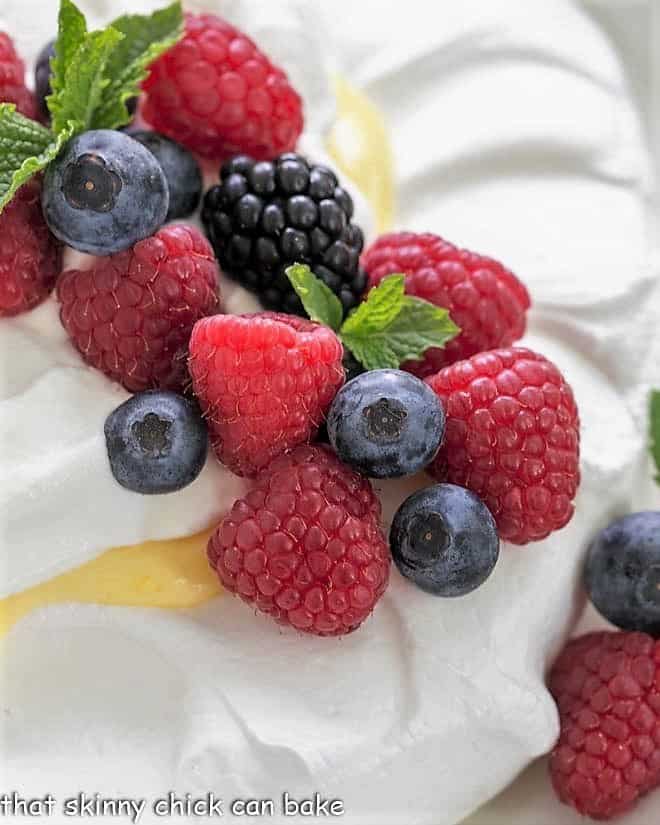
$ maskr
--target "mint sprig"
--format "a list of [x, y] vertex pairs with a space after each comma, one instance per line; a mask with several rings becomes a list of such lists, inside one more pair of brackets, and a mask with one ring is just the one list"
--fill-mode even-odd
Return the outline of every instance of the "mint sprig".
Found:
[[[61, 0], [58, 21], [58, 35], [54, 45], [54, 55], [50, 61], [51, 75], [50, 79], [51, 93], [45, 100], [53, 121], [56, 117], [60, 99], [65, 95], [65, 86], [68, 70], [75, 55], [87, 36], [87, 27], [85, 17], [71, 0]], [[58, 131], [54, 126], [54, 131]]]
[[294, 264], [285, 271], [310, 319], [328, 326], [336, 332], [341, 325], [343, 316], [343, 307], [332, 290], [311, 272], [309, 266], [301, 264]]
[[101, 31], [88, 32], [84, 16], [71, 0], [61, 0], [55, 55], [51, 62], [51, 95], [46, 99], [51, 116], [51, 127], [47, 128], [20, 115], [11, 104], [0, 104], [0, 213], [24, 183], [54, 160], [69, 139], [89, 129], [117, 128], [131, 121], [125, 102], [135, 96], [150, 64], [179, 40], [183, 33], [183, 14], [180, 0], [150, 15], [124, 15]]
[[65, 142], [71, 137], [72, 131], [65, 129], [57, 135], [36, 122], [18, 113], [14, 104], [2, 103], [0, 107], [0, 212], [13, 197], [17, 190], [33, 176], [45, 168], [58, 154]]
[[657, 471], [655, 478], [656, 482], [660, 485], [660, 390], [656, 390], [651, 391], [650, 408], [650, 444], [651, 454]]
[[110, 82], [106, 74], [106, 68], [110, 54], [124, 36], [110, 27], [102, 31], [88, 33], [73, 55], [66, 69], [65, 80], [60, 92], [56, 95], [49, 97], [48, 104], [52, 119], [52, 129], [56, 135], [72, 125], [74, 135], [90, 129], [97, 109]]
[[310, 318], [331, 327], [338, 335], [344, 345], [366, 369], [398, 368], [403, 361], [420, 359], [430, 347], [442, 347], [461, 331], [450, 318], [448, 311], [416, 297], [405, 295], [405, 276], [400, 274], [391, 275], [370, 291], [367, 297], [342, 324], [343, 308], [338, 298], [306, 265], [296, 264], [286, 269], [286, 273]]
[[124, 36], [109, 56], [106, 68], [109, 84], [101, 102], [95, 112], [91, 128], [98, 129], [103, 128], [114, 129], [131, 121], [125, 102], [139, 94], [141, 82], [146, 78], [148, 66], [165, 51], [175, 45], [182, 35], [182, 19], [181, 4], [178, 0], [170, 5], [149, 15], [125, 15], [113, 21], [110, 26]]

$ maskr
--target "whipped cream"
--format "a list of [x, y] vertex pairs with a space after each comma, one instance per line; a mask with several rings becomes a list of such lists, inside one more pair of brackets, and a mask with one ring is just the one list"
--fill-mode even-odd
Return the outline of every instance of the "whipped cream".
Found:
[[[653, 492], [645, 445], [644, 401], [650, 385], [660, 383], [659, 286], [647, 266], [643, 191], [649, 172], [633, 101], [610, 46], [586, 18], [569, 2], [431, 4], [418, 0], [402, 5], [364, 0], [336, 20], [318, 17], [320, 3], [211, 2], [191, 4], [221, 11], [243, 26], [286, 65], [311, 109], [308, 146], [318, 148], [332, 110], [322, 46], [333, 27], [350, 77], [364, 84], [389, 118], [399, 171], [400, 227], [438, 232], [460, 244], [502, 258], [529, 286], [534, 302], [526, 344], [555, 360], [573, 386], [582, 417], [582, 484], [571, 525], [542, 542], [522, 548], [503, 546], [497, 569], [483, 587], [461, 600], [442, 600], [426, 595], [393, 573], [391, 586], [373, 616], [357, 633], [340, 640], [308, 638], [282, 631], [226, 594], [196, 609], [178, 612], [72, 605], [50, 606], [20, 621], [7, 639], [2, 670], [4, 786], [68, 797], [80, 789], [141, 797], [213, 791], [227, 799], [320, 793], [344, 800], [346, 824], [437, 825], [456, 822], [500, 790], [532, 759], [552, 747], [557, 731], [556, 712], [543, 683], [545, 668], [578, 615], [578, 576], [585, 547], [594, 532], [616, 514], [649, 504]], [[185, 534], [231, 503], [238, 482], [213, 463], [187, 492], [147, 501], [115, 489], [103, 454], [102, 422], [125, 394], [82, 365], [57, 325], [51, 301], [26, 317], [0, 326], [3, 373], [0, 377], [0, 445], [16, 451], [0, 472], [0, 509], [10, 514], [0, 549], [13, 589], [76, 565], [112, 543]], [[38, 0], [4, 0], [0, 26], [19, 33], [31, 56], [54, 29]], [[380, 485], [387, 522], [405, 494], [425, 480]], [[244, 291], [231, 286], [229, 309], [250, 308]], [[104, 19], [117, 13], [116, 4], [96, 2], [93, 7]], [[37, 22], [28, 34], [21, 25], [26, 18]], [[160, 821], [146, 812], [140, 822]], [[144, 0], [131, 9], [158, 5]]]

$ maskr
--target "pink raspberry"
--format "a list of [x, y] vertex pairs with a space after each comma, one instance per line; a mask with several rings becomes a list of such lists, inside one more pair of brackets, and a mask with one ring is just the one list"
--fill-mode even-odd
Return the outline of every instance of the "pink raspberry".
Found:
[[25, 85], [25, 67], [24, 63], [17, 53], [10, 37], [0, 30], [0, 102], [14, 103], [18, 111], [28, 118], [37, 119], [37, 107], [33, 93]]
[[90, 269], [65, 271], [58, 281], [58, 295], [61, 306], [61, 319], [73, 343], [86, 361], [132, 392], [154, 389], [184, 391], [189, 383], [187, 368], [188, 345], [194, 324], [201, 318], [219, 311], [219, 269], [209, 244], [199, 231], [191, 226], [171, 224], [125, 251], [98, 259]]
[[260, 475], [247, 495], [236, 503], [211, 538], [208, 547], [208, 558], [225, 588], [283, 625], [290, 625], [301, 631], [321, 636], [335, 636], [352, 632], [369, 616], [387, 587], [390, 567], [390, 553], [380, 528], [380, 504], [368, 481], [348, 468], [327, 448], [320, 446], [301, 446], [277, 459]]
[[143, 87], [147, 95], [142, 115], [155, 129], [207, 157], [217, 159], [241, 153], [260, 159], [269, 159], [294, 148], [303, 127], [302, 102], [283, 71], [272, 64], [251, 39], [224, 20], [212, 14], [187, 14], [183, 39], [152, 64], [149, 75]]
[[447, 310], [462, 332], [443, 348], [430, 348], [420, 361], [408, 361], [403, 367], [421, 377], [428, 377], [447, 365], [486, 350], [509, 346], [521, 338], [525, 331], [526, 315], [530, 302], [527, 290], [514, 274], [497, 261], [456, 247], [436, 235], [404, 232], [383, 235], [368, 248], [361, 259], [368, 276], [369, 289], [391, 274], [402, 273], [406, 275], [406, 292]]
[[561, 726], [559, 739], [550, 757], [550, 773], [555, 791], [562, 802], [572, 806], [581, 814], [601, 821], [615, 817], [632, 809], [640, 798], [660, 784], [660, 643], [646, 634], [629, 632], [595, 632], [570, 641], [551, 670], [549, 688], [558, 705]]
[[272, 312], [241, 316], [220, 315], [200, 321], [195, 327], [190, 344], [190, 370], [194, 390], [206, 415], [214, 447], [220, 460], [238, 475], [253, 476], [281, 453], [314, 438], [336, 393], [344, 381], [342, 362], [343, 348], [335, 333], [329, 328], [295, 316]]
[[579, 417], [572, 391], [555, 365], [542, 356], [524, 348], [508, 348], [482, 353], [449, 366], [426, 380], [444, 404], [447, 416], [444, 442], [429, 471], [435, 478], [469, 488], [483, 499], [495, 518], [501, 539], [517, 544], [539, 540], [566, 525], [573, 515], [573, 502], [579, 483]]
[[0, 317], [15, 315], [33, 308], [49, 295], [53, 288], [61, 266], [61, 245], [50, 232], [44, 220], [41, 209], [41, 183], [36, 177], [23, 186], [0, 214]]

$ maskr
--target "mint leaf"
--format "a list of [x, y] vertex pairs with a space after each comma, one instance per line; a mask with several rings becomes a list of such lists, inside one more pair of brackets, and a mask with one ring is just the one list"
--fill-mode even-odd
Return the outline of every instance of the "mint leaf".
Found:
[[386, 345], [398, 360], [398, 364], [408, 360], [420, 359], [428, 349], [434, 347], [442, 347], [460, 333], [460, 329], [451, 319], [448, 310], [436, 306], [424, 300], [411, 296], [405, 296], [402, 309], [386, 331]]
[[326, 325], [336, 331], [345, 346], [366, 369], [399, 368], [402, 362], [421, 358], [430, 347], [442, 347], [460, 332], [449, 316], [448, 311], [416, 297], [405, 295], [405, 276], [401, 274], [390, 275], [368, 293], [367, 297], [340, 326], [343, 309], [340, 302], [331, 290], [315, 276], [307, 265], [296, 264], [286, 269], [286, 273], [310, 318]]
[[66, 130], [57, 136], [38, 123], [17, 113], [15, 104], [0, 104], [0, 213], [18, 189], [35, 174], [45, 168], [47, 164], [55, 158], [70, 135]]
[[405, 282], [405, 275], [389, 275], [377, 286], [370, 291], [367, 297], [346, 320], [341, 329], [341, 336], [350, 338], [354, 337], [363, 338], [371, 334], [379, 333], [389, 325], [399, 313], [403, 305]]
[[[340, 338], [357, 359], [367, 369], [398, 368], [404, 361], [418, 359], [431, 347], [442, 347], [460, 332], [449, 316], [448, 311], [421, 299], [403, 294], [404, 275], [386, 278], [378, 288], [370, 293], [368, 299], [349, 317], [340, 330]], [[376, 297], [377, 312], [372, 318], [369, 313], [369, 305], [375, 292], [387, 286], [387, 291]], [[398, 311], [393, 311], [398, 303]]]
[[180, 39], [183, 33], [183, 16], [181, 2], [177, 1], [168, 6], [149, 15], [125, 15], [110, 23], [111, 27], [123, 35], [123, 39], [112, 52], [105, 67], [108, 84], [91, 121], [91, 128], [97, 129], [104, 128], [113, 129], [130, 122], [130, 115], [126, 107], [126, 101], [139, 94], [141, 83], [147, 75], [147, 69], [150, 64]]
[[311, 272], [309, 266], [301, 264], [294, 264], [285, 270], [288, 278], [301, 301], [306, 312], [312, 320], [327, 325], [336, 332], [340, 328], [343, 316], [343, 308], [340, 301], [330, 288]]
[[650, 409], [650, 430], [651, 452], [657, 472], [655, 479], [660, 485], [660, 390], [652, 390], [651, 394]]
[[52, 115], [51, 100], [56, 109], [58, 99], [64, 89], [66, 73], [74, 55], [87, 35], [87, 28], [85, 18], [71, 0], [61, 0], [59, 13], [58, 28], [58, 36], [54, 47], [55, 55], [51, 61], [51, 93], [46, 100]]
[[52, 114], [52, 128], [57, 133], [65, 129], [69, 123], [75, 124], [73, 132], [78, 133], [92, 128], [95, 113], [110, 82], [106, 75], [106, 66], [109, 56], [123, 38], [123, 34], [110, 27], [104, 30], [87, 34], [71, 58], [66, 68], [64, 86], [57, 95], [53, 95], [49, 101], [49, 107]]

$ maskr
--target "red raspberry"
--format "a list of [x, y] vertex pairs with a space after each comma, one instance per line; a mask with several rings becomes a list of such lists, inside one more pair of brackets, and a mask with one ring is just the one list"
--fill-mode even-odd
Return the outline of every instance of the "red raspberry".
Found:
[[445, 405], [447, 416], [445, 440], [429, 471], [438, 479], [467, 487], [483, 498], [495, 518], [501, 538], [517, 544], [539, 540], [567, 524], [573, 513], [573, 502], [579, 482], [579, 418], [572, 391], [556, 367], [542, 356], [523, 348], [509, 348], [482, 353], [448, 367], [426, 380]]
[[210, 14], [186, 14], [184, 39], [153, 63], [143, 87], [148, 95], [143, 107], [142, 115], [154, 128], [205, 156], [217, 159], [244, 152], [257, 159], [269, 159], [294, 148], [303, 127], [302, 102], [283, 71], [273, 65], [249, 38], [223, 19]]
[[280, 623], [318, 636], [336, 636], [352, 632], [367, 618], [386, 589], [389, 578], [390, 554], [380, 528], [380, 504], [368, 480], [349, 469], [327, 448], [322, 446], [302, 446], [275, 460], [258, 478], [246, 497], [236, 502], [208, 543], [208, 557], [223, 586]]
[[40, 303], [53, 289], [61, 264], [61, 245], [49, 231], [41, 212], [41, 184], [36, 178], [23, 186], [0, 214], [0, 317], [15, 315], [30, 309]]
[[406, 276], [406, 292], [449, 310], [451, 317], [463, 331], [443, 348], [429, 348], [422, 360], [406, 362], [404, 368], [422, 378], [432, 375], [447, 365], [487, 350], [509, 346], [522, 337], [526, 327], [526, 312], [530, 305], [529, 293], [517, 277], [497, 261], [454, 246], [436, 235], [403, 232], [383, 235], [370, 246], [362, 257], [362, 264], [369, 276], [368, 287], [373, 287], [390, 274], [403, 272]]
[[313, 439], [333, 399], [344, 380], [342, 365], [343, 348], [337, 336], [328, 328], [298, 317], [273, 312], [242, 316], [224, 315], [203, 320], [196, 325], [190, 343], [190, 370], [194, 390], [208, 419], [213, 445], [219, 459], [238, 475], [253, 476], [279, 454]]
[[18, 111], [27, 117], [37, 120], [37, 109], [34, 95], [25, 85], [25, 67], [23, 62], [16, 52], [11, 38], [5, 33], [0, 30], [0, 102], [14, 103]]
[[550, 757], [550, 772], [554, 788], [562, 802], [595, 819], [609, 819], [631, 809], [640, 797], [660, 784], [660, 643], [644, 633], [604, 632], [591, 633], [569, 642], [550, 673], [549, 688], [558, 705], [561, 726], [559, 739]]
[[111, 256], [97, 259], [91, 269], [65, 271], [58, 282], [58, 296], [61, 303], [61, 319], [73, 342], [86, 361], [132, 392], [155, 388], [182, 391], [189, 382], [187, 367], [188, 344], [194, 324], [203, 317], [219, 310], [218, 282], [219, 270], [209, 244], [196, 228], [180, 224], [166, 226], [153, 236], [137, 243], [130, 249]]

